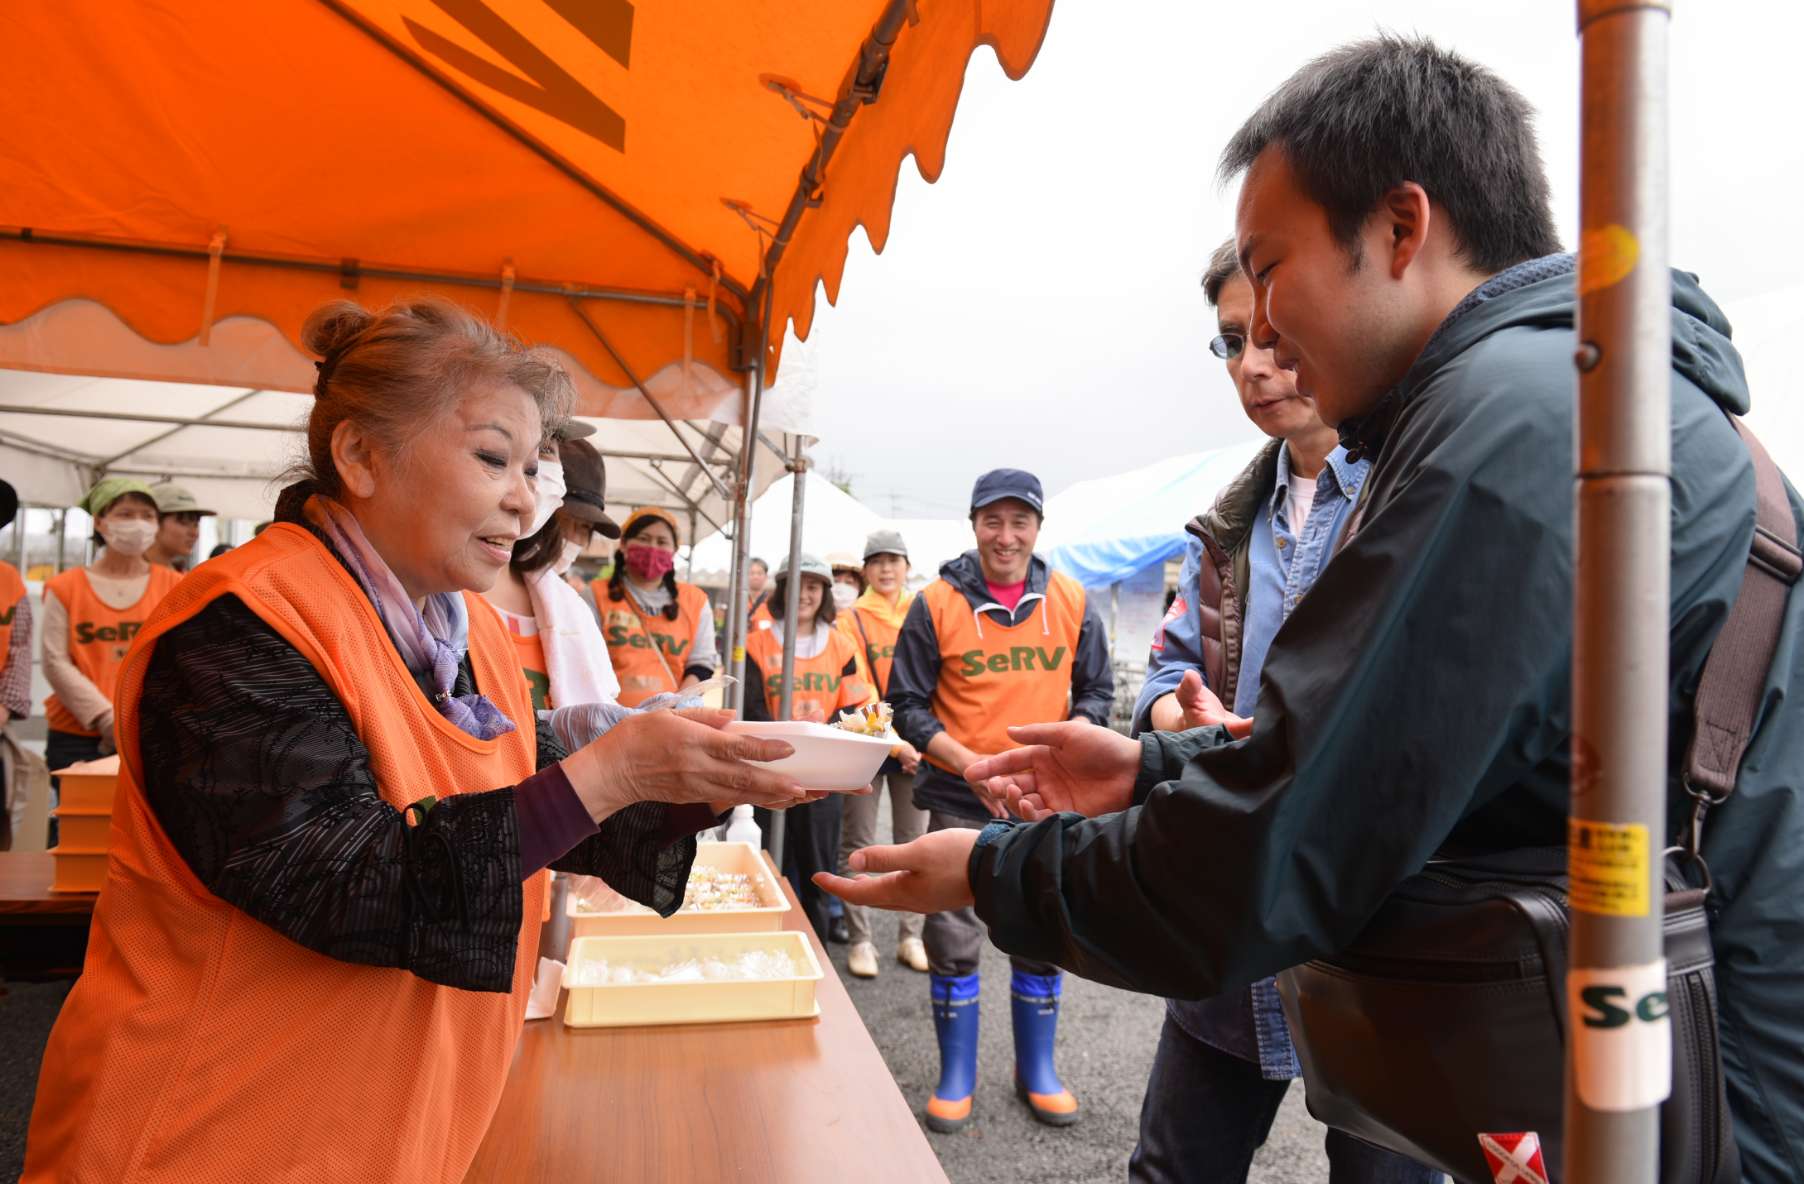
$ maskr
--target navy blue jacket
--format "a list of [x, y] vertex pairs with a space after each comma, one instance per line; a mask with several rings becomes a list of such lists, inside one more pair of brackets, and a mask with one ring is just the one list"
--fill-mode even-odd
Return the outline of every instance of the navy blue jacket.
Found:
[[[1476, 304], [1442, 326], [1395, 390], [1345, 436], [1375, 453], [1362, 525], [1278, 632], [1263, 667], [1252, 736], [1227, 743], [1219, 728], [1144, 737], [1138, 805], [1091, 821], [1070, 814], [1013, 829], [976, 849], [971, 869], [978, 910], [1000, 949], [1144, 991], [1199, 998], [1345, 947], [1393, 889], [1450, 840], [1468, 849], [1562, 844], [1569, 801], [1574, 561], [1574, 279], [1569, 263]], [[1735, 797], [1708, 818], [1704, 851], [1715, 878], [1712, 919], [1724, 1064], [1744, 1173], [1749, 1181], [1804, 1181], [1804, 821], [1804, 595], [1795, 588]], [[1745, 413], [1749, 391], [1724, 316], [1689, 276], [1675, 274], [1673, 315], [1668, 832], [1677, 835], [1689, 801], [1679, 781], [1699, 673], [1743, 579], [1754, 523], [1753, 465], [1725, 413]]]

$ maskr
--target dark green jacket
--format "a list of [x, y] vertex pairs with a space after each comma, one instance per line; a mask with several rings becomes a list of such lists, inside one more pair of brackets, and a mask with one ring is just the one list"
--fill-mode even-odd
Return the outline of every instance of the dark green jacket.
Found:
[[[978, 909], [999, 948], [1132, 989], [1194, 999], [1343, 948], [1390, 891], [1448, 841], [1493, 848], [1564, 842], [1570, 750], [1574, 485], [1574, 290], [1569, 270], [1485, 300], [1442, 327], [1399, 385], [1356, 432], [1376, 452], [1362, 526], [1278, 632], [1264, 666], [1252, 737], [1226, 744], [1220, 729], [1146, 736], [1136, 806], [1093, 821], [1069, 815], [1017, 828], [977, 848], [971, 868]], [[1761, 720], [1733, 800], [1709, 819], [1705, 852], [1716, 877], [1714, 932], [1729, 1094], [1748, 1180], [1804, 1181], [1804, 624], [1804, 595], [1793, 593]], [[1691, 733], [1690, 705], [1701, 667], [1742, 580], [1755, 518], [1751, 461], [1723, 412], [1745, 413], [1749, 392], [1723, 315], [1689, 276], [1674, 275], [1669, 818], [1676, 834], [1687, 803], [1675, 775]]]

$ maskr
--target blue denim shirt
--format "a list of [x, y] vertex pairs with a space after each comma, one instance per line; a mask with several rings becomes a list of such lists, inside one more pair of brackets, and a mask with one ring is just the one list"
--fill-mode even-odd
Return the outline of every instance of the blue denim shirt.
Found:
[[[1288, 449], [1279, 449], [1274, 487], [1249, 537], [1249, 585], [1245, 597], [1240, 669], [1233, 711], [1242, 716], [1255, 714], [1263, 660], [1279, 627], [1314, 583], [1336, 549], [1371, 463], [1368, 459], [1352, 463], [1341, 446], [1331, 452], [1317, 481], [1315, 500], [1301, 531], [1293, 530], [1287, 507], [1290, 477]], [[1250, 990], [1198, 1002], [1172, 1001], [1171, 1014], [1183, 1029], [1207, 1044], [1260, 1065], [1263, 1077], [1283, 1080], [1301, 1074], [1273, 977], [1254, 983]], [[1180, 576], [1180, 595], [1185, 607], [1163, 624], [1149, 666], [1147, 682], [1136, 708], [1137, 726], [1144, 727], [1153, 700], [1174, 689], [1187, 668], [1202, 672], [1201, 615], [1195, 592], [1201, 562], [1207, 562], [1200, 542], [1193, 541]]]

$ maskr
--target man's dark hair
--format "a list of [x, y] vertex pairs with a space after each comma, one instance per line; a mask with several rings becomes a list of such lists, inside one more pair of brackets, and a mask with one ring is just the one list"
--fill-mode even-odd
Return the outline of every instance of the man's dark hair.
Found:
[[1220, 292], [1228, 281], [1242, 272], [1235, 239], [1231, 237], [1213, 252], [1202, 279], [1202, 286], [1206, 298], [1211, 307], [1219, 305]]
[[762, 558], [752, 557], [748, 561], [748, 566], [756, 566], [764, 570], [768, 573], [769, 569], [769, 565]]
[[1234, 135], [1220, 157], [1219, 175], [1224, 182], [1247, 170], [1267, 147], [1280, 147], [1305, 193], [1326, 210], [1332, 234], [1356, 258], [1358, 231], [1385, 194], [1401, 183], [1415, 181], [1445, 210], [1461, 256], [1478, 271], [1489, 273], [1561, 250], [1550, 209], [1549, 192], [1532, 125], [1533, 109], [1518, 91], [1494, 73], [1422, 38], [1385, 35], [1341, 47], [1308, 63], [1282, 84]]

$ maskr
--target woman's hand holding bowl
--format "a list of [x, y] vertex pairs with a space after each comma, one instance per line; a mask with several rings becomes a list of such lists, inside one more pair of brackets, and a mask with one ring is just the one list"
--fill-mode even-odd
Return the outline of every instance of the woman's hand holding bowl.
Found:
[[735, 714], [726, 710], [695, 708], [650, 712], [630, 717], [564, 760], [563, 769], [596, 823], [629, 805], [650, 801], [678, 804], [708, 803], [717, 813], [742, 803], [778, 810], [818, 799], [785, 775], [760, 766], [789, 756], [793, 750], [787, 742], [722, 731]]

